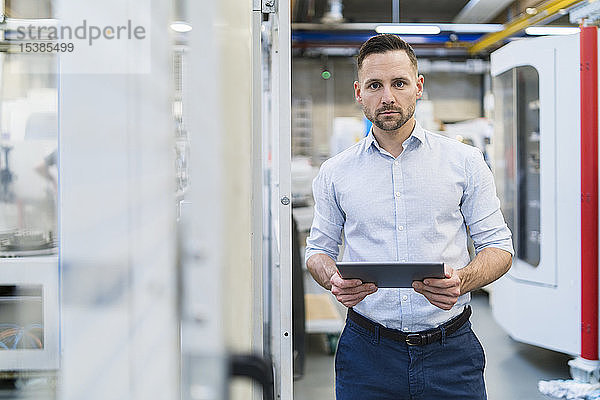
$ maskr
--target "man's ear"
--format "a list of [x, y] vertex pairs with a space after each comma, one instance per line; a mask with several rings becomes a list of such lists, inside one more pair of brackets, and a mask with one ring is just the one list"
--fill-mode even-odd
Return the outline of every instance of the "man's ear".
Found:
[[357, 81], [355, 81], [354, 84], [355, 100], [360, 103], [362, 100], [361, 96], [360, 83]]
[[417, 99], [419, 99], [423, 96], [424, 84], [424, 79], [423, 75], [419, 75], [417, 79]]

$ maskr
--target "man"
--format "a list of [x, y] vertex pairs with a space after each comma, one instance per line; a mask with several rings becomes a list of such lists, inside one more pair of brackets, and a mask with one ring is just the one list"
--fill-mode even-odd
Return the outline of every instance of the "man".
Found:
[[[340, 302], [349, 308], [345, 329], [340, 338], [336, 355], [336, 396], [338, 400], [368, 399], [479, 400], [486, 398], [483, 372], [485, 361], [483, 350], [470, 325], [469, 292], [496, 280], [510, 269], [513, 253], [511, 235], [501, 213], [492, 175], [478, 149], [424, 130], [414, 119], [416, 100], [422, 96], [424, 79], [418, 72], [416, 56], [408, 44], [395, 35], [378, 35], [364, 43], [357, 58], [359, 80], [354, 83], [355, 97], [373, 126], [369, 135], [358, 143], [324, 163], [313, 183], [315, 214], [306, 252], [307, 266], [315, 280], [333, 293]], [[445, 279], [426, 279], [422, 282], [413, 282], [413, 288], [379, 289], [372, 284], [342, 279], [335, 266], [343, 231], [346, 261], [445, 262]], [[470, 262], [467, 248], [467, 225], [478, 255]]]

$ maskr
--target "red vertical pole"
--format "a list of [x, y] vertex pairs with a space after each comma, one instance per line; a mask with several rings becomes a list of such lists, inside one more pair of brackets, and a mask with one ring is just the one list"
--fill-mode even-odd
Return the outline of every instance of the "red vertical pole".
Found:
[[597, 61], [597, 30], [596, 26], [582, 27], [580, 34], [581, 124], [581, 249], [582, 271], [581, 278], [582, 282], [581, 317], [581, 357], [588, 360], [598, 360], [598, 212], [598, 84]]

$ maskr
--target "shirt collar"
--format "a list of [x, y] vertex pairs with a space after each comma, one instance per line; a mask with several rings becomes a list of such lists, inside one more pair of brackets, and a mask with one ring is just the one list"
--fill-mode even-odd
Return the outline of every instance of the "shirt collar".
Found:
[[424, 130], [418, 121], [415, 121], [415, 126], [411, 135], [411, 137], [413, 137], [419, 140], [422, 144], [425, 143], [425, 132]]
[[365, 150], [369, 150], [373, 144], [374, 145], [379, 149], [380, 149], [378, 142], [375, 139], [373, 132], [373, 128], [371, 126], [371, 128], [368, 135], [366, 136], [365, 149]]
[[[411, 134], [408, 139], [403, 143], [405, 143], [404, 147], [406, 148], [410, 143], [415, 143], [415, 145], [418, 145], [417, 141], [421, 143], [425, 143], [425, 132], [421, 125], [420, 125], [418, 121], [415, 121], [415, 125]], [[371, 148], [371, 145], [374, 145], [380, 152], [382, 149], [376, 139], [373, 132], [372, 126], [370, 131], [366, 138], [366, 143], [365, 149], [367, 150]]]

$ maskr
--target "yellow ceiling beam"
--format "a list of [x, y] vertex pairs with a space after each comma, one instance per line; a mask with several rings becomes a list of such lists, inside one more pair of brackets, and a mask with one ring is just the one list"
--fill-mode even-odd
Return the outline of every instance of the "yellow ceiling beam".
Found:
[[536, 7], [537, 13], [533, 15], [525, 14], [506, 24], [503, 30], [485, 35], [468, 48], [470, 54], [478, 53], [490, 47], [504, 39], [517, 33], [528, 27], [539, 23], [549, 18], [561, 10], [575, 5], [586, 0], [549, 0]]

